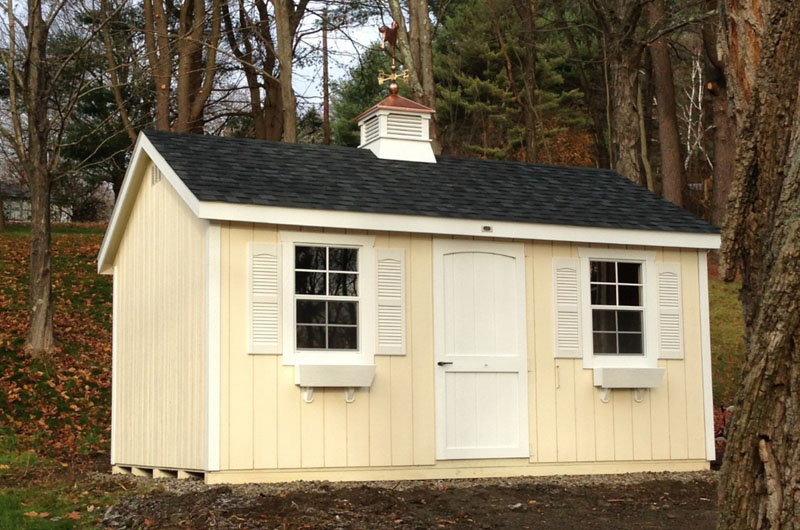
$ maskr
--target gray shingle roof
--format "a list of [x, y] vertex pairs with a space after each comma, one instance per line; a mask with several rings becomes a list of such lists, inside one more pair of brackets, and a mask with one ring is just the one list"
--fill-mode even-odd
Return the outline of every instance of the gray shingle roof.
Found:
[[610, 170], [553, 166], [437, 156], [438, 164], [378, 159], [371, 151], [360, 149], [147, 131], [146, 136], [198, 200], [258, 205], [470, 219], [699, 233], [718, 233], [716, 228]]

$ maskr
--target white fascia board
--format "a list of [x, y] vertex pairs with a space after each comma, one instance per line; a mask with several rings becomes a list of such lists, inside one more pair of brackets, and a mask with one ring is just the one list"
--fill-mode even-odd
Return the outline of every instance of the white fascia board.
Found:
[[713, 389], [712, 382], [712, 370], [710, 328], [709, 293], [707, 252], [698, 252], [699, 290], [700, 315], [701, 323], [701, 350], [703, 393], [704, 421], [706, 448], [706, 460], [713, 461], [716, 457], [714, 423]]
[[317, 227], [467, 236], [478, 237], [575, 242], [705, 249], [718, 249], [720, 245], [720, 234], [673, 232], [541, 224], [485, 220], [472, 220], [406, 215], [353, 212], [211, 202], [200, 202], [198, 216], [203, 219], [240, 222]]
[[144, 134], [140, 132], [135, 143], [132, 156], [111, 216], [98, 256], [98, 272], [102, 274], [111, 274], [113, 261], [127, 221], [140, 186], [144, 178], [143, 172], [148, 159], [152, 161], [170, 184], [197, 216], [199, 212], [199, 201], [189, 190]]

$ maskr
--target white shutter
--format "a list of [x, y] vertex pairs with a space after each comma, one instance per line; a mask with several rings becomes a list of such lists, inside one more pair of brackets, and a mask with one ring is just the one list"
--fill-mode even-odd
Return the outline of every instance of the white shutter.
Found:
[[556, 320], [555, 325], [556, 331], [555, 358], [582, 358], [581, 345], [579, 263], [579, 259], [569, 258], [554, 258], [553, 262], [555, 314]]
[[252, 243], [250, 247], [249, 264], [249, 337], [250, 353], [280, 353], [280, 273], [279, 244]]
[[377, 249], [376, 253], [377, 269], [377, 349], [376, 354], [385, 355], [405, 355], [405, 349], [405, 258], [403, 249]]
[[683, 359], [682, 321], [681, 310], [681, 290], [680, 265], [676, 263], [660, 263], [658, 267], [658, 288], [659, 302], [658, 306], [659, 314], [659, 359]]

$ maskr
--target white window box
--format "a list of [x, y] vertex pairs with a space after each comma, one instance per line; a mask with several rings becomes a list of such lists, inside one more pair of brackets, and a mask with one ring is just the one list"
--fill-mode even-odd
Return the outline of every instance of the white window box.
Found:
[[599, 387], [612, 389], [617, 388], [630, 389], [657, 388], [661, 383], [665, 372], [665, 368], [639, 368], [635, 367], [623, 368], [616, 368], [602, 367], [593, 369], [594, 385]]
[[328, 387], [351, 388], [370, 387], [374, 378], [376, 369], [375, 364], [330, 365], [300, 364], [295, 366], [294, 372], [296, 384], [302, 387]]

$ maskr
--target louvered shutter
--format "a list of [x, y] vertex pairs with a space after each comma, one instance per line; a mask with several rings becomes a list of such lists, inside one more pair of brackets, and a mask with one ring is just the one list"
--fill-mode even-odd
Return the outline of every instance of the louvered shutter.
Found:
[[567, 258], [555, 258], [553, 262], [555, 315], [556, 337], [555, 358], [581, 358], [580, 300], [579, 267], [579, 259]]
[[680, 265], [675, 263], [663, 263], [658, 265], [659, 323], [659, 359], [683, 359], [682, 323], [681, 312], [681, 290]]
[[249, 267], [249, 293], [250, 353], [280, 353], [280, 272], [279, 245], [274, 244], [254, 243], [250, 245]]
[[377, 354], [384, 355], [405, 355], [405, 262], [404, 249], [378, 249], [376, 253], [377, 269]]

